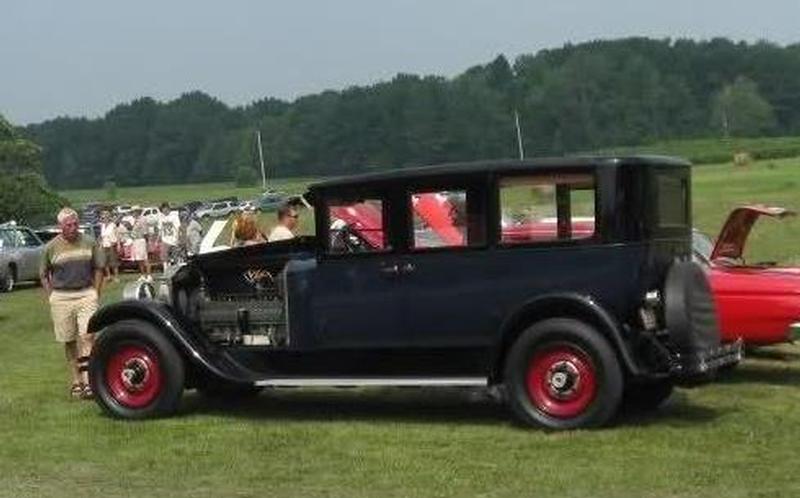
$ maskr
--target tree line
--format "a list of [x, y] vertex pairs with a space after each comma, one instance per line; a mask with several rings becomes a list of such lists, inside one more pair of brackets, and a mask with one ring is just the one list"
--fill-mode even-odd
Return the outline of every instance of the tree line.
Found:
[[514, 115], [519, 114], [525, 151], [527, 156], [554, 155], [687, 137], [788, 135], [800, 132], [800, 44], [783, 46], [766, 42], [748, 43], [719, 38], [707, 41], [632, 38], [581, 43], [519, 56], [511, 63], [503, 55], [451, 78], [399, 74], [390, 81], [304, 96], [292, 101], [267, 98], [234, 108], [200, 91], [189, 92], [167, 103], [145, 97], [115, 107], [99, 119], [62, 117], [26, 127], [25, 132], [43, 147], [43, 172], [49, 182], [59, 188], [96, 187], [113, 180], [118, 186], [253, 179], [255, 168], [254, 132], [261, 131], [268, 168], [276, 176], [309, 176], [343, 174], [439, 162], [517, 156], [517, 143]]
[[66, 203], [64, 199], [50, 191], [42, 175], [42, 159], [41, 148], [23, 136], [0, 114], [0, 223], [12, 220], [30, 224], [52, 223], [57, 209]]

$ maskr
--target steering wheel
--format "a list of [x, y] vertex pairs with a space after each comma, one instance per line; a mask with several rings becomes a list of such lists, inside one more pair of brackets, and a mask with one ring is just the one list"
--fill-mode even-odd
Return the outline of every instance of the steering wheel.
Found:
[[358, 253], [365, 252], [365, 247], [363, 242], [356, 232], [352, 228], [349, 224], [332, 226], [332, 230], [335, 230], [335, 234], [332, 238], [331, 247], [335, 252], [352, 253]]

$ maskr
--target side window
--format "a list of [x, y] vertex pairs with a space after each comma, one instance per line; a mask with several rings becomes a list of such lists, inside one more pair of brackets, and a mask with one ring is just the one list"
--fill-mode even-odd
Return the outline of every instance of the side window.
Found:
[[386, 222], [386, 204], [381, 198], [372, 198], [349, 200], [333, 200], [327, 204], [329, 223], [328, 250], [330, 254], [367, 253], [390, 251], [391, 247], [388, 242], [388, 232]]
[[413, 232], [411, 239], [411, 249], [418, 250], [441, 248], [453, 248], [485, 245], [485, 210], [480, 207], [473, 196], [466, 190], [461, 190], [421, 190], [411, 194], [410, 205], [412, 210]]
[[531, 243], [586, 239], [593, 237], [595, 230], [595, 192], [594, 179], [591, 174], [543, 174], [539, 175], [506, 177], [500, 180], [499, 189], [501, 216], [500, 224], [501, 242], [505, 244], [527, 244]]
[[24, 230], [18, 230], [20, 240], [22, 245], [26, 247], [37, 247], [41, 245], [38, 239], [31, 231], [23, 229]]
[[668, 174], [657, 174], [656, 179], [657, 183], [658, 223], [659, 228], [679, 228], [689, 226], [688, 197], [688, 181], [686, 177], [682, 175]]

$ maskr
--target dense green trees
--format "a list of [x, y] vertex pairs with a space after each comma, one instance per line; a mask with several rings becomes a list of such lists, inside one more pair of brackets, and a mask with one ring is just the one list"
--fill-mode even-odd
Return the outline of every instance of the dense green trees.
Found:
[[11, 220], [29, 223], [38, 223], [52, 220], [57, 210], [65, 201], [49, 190], [41, 174], [42, 169], [41, 150], [39, 146], [20, 136], [13, 126], [0, 114], [0, 222]]
[[27, 132], [44, 147], [44, 172], [49, 181], [60, 188], [98, 186], [112, 180], [121, 185], [223, 180], [249, 175], [248, 168], [255, 168], [254, 131], [261, 130], [269, 170], [280, 176], [340, 174], [425, 163], [498, 157], [515, 157], [517, 152], [513, 112], [519, 111], [527, 155], [562, 154], [673, 138], [765, 134], [797, 134], [800, 130], [800, 45], [784, 47], [764, 42], [751, 44], [720, 39], [707, 41], [634, 39], [590, 42], [518, 57], [512, 65], [503, 55], [487, 64], [476, 66], [451, 79], [400, 74], [388, 82], [305, 96], [289, 102], [268, 98], [234, 109], [201, 92], [191, 92], [165, 104], [144, 98], [118, 106], [99, 119], [60, 118], [28, 127]]

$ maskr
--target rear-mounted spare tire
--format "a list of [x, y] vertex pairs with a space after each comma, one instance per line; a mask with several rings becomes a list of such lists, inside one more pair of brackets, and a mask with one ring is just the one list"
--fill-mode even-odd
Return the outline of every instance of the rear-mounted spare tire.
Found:
[[672, 344], [682, 356], [681, 364], [691, 369], [693, 360], [698, 353], [718, 348], [720, 344], [720, 336], [714, 299], [708, 279], [702, 268], [694, 262], [680, 261], [673, 264], [668, 273], [663, 289], [665, 321]]

